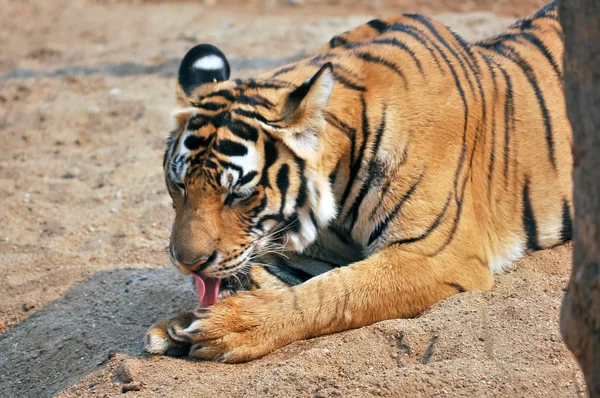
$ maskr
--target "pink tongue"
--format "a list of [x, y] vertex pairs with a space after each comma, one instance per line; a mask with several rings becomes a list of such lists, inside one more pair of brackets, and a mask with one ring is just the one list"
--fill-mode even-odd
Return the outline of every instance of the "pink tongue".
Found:
[[200, 304], [203, 306], [210, 306], [216, 303], [219, 291], [220, 285], [220, 279], [216, 278], [203, 278], [198, 275], [193, 274], [195, 279], [195, 284]]

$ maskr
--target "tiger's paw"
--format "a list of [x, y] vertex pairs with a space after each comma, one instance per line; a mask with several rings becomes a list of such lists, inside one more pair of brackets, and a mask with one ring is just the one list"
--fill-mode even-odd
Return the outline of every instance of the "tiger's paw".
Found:
[[[291, 333], [286, 332], [280, 322], [269, 322], [277, 319], [277, 308], [274, 304], [278, 302], [278, 292], [256, 291], [258, 292], [246, 292], [223, 299], [210, 307], [200, 307], [195, 310], [191, 322], [189, 316], [181, 316], [172, 318], [166, 329], [171, 344], [187, 345], [189, 349], [189, 355], [196, 358], [206, 360], [214, 360], [227, 363], [237, 363], [247, 361], [261, 357], [291, 342], [290, 337]], [[151, 334], [151, 339], [155, 339], [156, 333], [151, 329], [147, 336]]]
[[161, 320], [150, 327], [142, 342], [142, 351], [154, 355], [162, 355], [174, 357], [181, 357], [187, 355], [190, 349], [190, 343], [185, 341], [178, 337], [174, 331], [188, 326], [195, 319], [193, 314], [189, 312], [187, 313], [180, 313], [172, 318]]

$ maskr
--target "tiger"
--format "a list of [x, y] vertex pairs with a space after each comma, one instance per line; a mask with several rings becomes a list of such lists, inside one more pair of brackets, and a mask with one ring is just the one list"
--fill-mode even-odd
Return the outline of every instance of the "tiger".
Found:
[[163, 167], [175, 214], [168, 250], [172, 263], [194, 282], [199, 302], [194, 310], [182, 312], [153, 324], [143, 339], [143, 350], [150, 354], [238, 363], [259, 358], [293, 342], [370, 325], [383, 320], [414, 317], [438, 302], [461, 292], [490, 290], [495, 276], [526, 254], [570, 241], [572, 233], [572, 130], [567, 118], [563, 82], [563, 37], [556, 0], [493, 37], [470, 44], [439, 22], [418, 14], [376, 19], [332, 38], [321, 50], [306, 58], [278, 67], [255, 78], [230, 79], [230, 63], [220, 49], [207, 43], [195, 46], [181, 59], [176, 86], [177, 109], [173, 113], [175, 127], [168, 138]]

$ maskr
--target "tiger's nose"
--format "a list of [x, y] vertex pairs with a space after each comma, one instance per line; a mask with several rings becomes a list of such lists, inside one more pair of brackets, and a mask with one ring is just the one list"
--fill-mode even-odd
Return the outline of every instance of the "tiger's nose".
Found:
[[212, 253], [207, 255], [205, 254], [192, 256], [176, 252], [174, 255], [175, 259], [183, 266], [191, 271], [195, 272], [200, 271], [204, 269], [210, 265], [216, 260], [217, 256], [217, 251], [213, 251]]

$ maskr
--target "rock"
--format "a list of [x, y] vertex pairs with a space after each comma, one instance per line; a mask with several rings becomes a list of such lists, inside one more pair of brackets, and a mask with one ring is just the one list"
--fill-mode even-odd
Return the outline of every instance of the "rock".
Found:
[[133, 377], [129, 368], [125, 362], [123, 362], [116, 371], [115, 374], [118, 379], [122, 382], [126, 384], [134, 382], [133, 381]]
[[132, 391], [139, 391], [142, 389], [143, 385], [141, 382], [130, 382], [132, 383], [124, 384], [122, 387], [122, 393], [126, 393]]
[[80, 175], [81, 172], [79, 168], [75, 167], [73, 167], [73, 168], [67, 171], [61, 178], [66, 179], [72, 179]]

